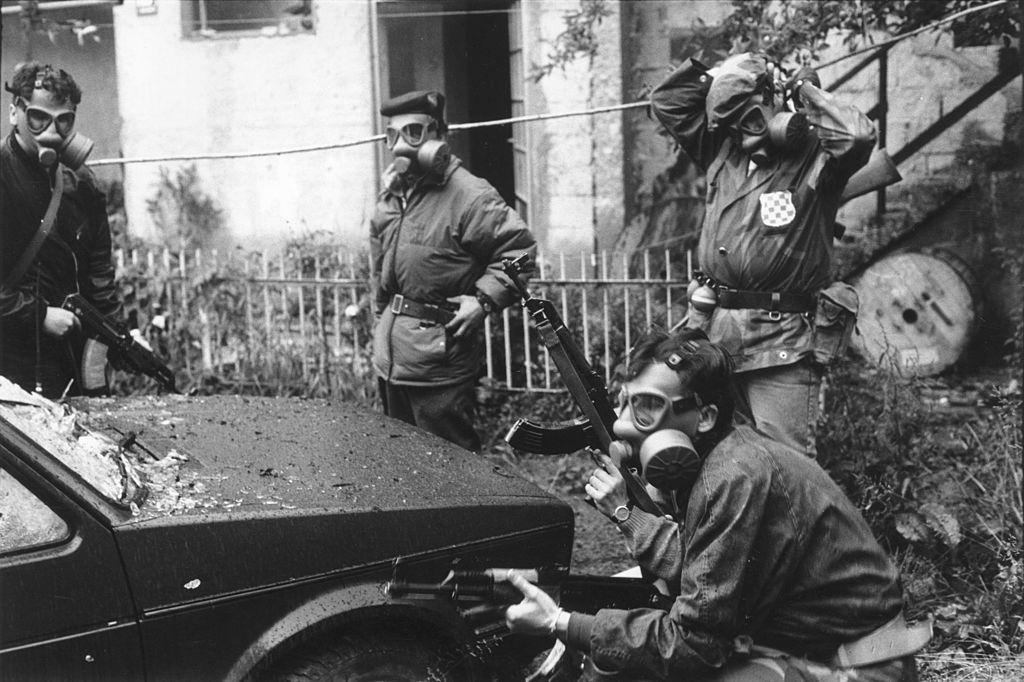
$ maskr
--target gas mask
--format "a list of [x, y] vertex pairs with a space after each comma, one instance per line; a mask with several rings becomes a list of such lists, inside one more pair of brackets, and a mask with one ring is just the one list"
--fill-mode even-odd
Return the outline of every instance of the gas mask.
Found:
[[414, 149], [415, 154], [397, 156], [394, 160], [394, 170], [401, 175], [405, 175], [411, 172], [417, 175], [441, 177], [449, 163], [451, 155], [450, 149], [446, 142], [438, 140], [427, 140]]
[[[412, 121], [398, 128], [389, 125], [385, 131], [386, 145], [395, 153], [394, 168], [401, 175], [412, 174], [420, 176], [433, 175], [438, 176], [442, 175], [449, 162], [451, 154], [449, 146], [441, 140], [429, 139], [430, 134], [438, 130], [437, 121]], [[402, 146], [398, 146], [399, 139], [403, 142]]]
[[21, 100], [16, 105], [21, 112], [18, 117], [18, 130], [20, 138], [29, 154], [34, 154], [41, 165], [49, 168], [59, 161], [74, 170], [79, 169], [92, 151], [94, 144], [92, 140], [74, 130], [75, 114], [74, 110], [65, 110], [55, 116], [41, 108], [33, 106]]
[[760, 102], [752, 101], [744, 108], [733, 127], [745, 151], [749, 153], [753, 162], [760, 167], [768, 162], [770, 152], [784, 154], [802, 149], [806, 143], [810, 125], [805, 115], [799, 112], [777, 111]]
[[683, 431], [672, 429], [663, 429], [652, 433], [642, 442], [638, 458], [644, 480], [656, 489], [666, 492], [687, 491], [691, 488], [701, 467], [701, 459], [697, 453], [690, 438]]

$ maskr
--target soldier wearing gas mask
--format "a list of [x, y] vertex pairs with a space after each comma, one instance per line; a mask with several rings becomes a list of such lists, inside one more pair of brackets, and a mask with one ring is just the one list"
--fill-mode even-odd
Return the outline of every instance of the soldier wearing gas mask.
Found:
[[898, 572], [855, 507], [817, 463], [746, 426], [733, 424], [730, 356], [698, 329], [674, 334], [655, 332], [640, 342], [630, 356], [630, 373], [621, 390], [613, 456], [633, 460], [649, 487], [657, 489], [668, 514], [659, 517], [629, 506], [624, 481], [610, 462], [593, 473], [585, 489], [598, 508], [616, 523], [632, 556], [651, 575], [664, 581], [675, 600], [670, 609], [602, 609], [595, 615], [565, 612], [545, 593], [513, 572], [508, 579], [524, 593], [523, 601], [508, 608], [505, 618], [513, 632], [555, 637], [588, 656], [583, 679], [646, 680], [655, 679], [736, 681], [765, 680], [914, 680], [914, 653], [928, 641], [931, 626], [908, 626], [903, 619]]
[[518, 294], [500, 267], [504, 259], [535, 252], [535, 239], [523, 222], [486, 180], [472, 175], [446, 145], [445, 97], [437, 91], [414, 91], [388, 100], [379, 109], [386, 118], [386, 143], [394, 158], [382, 177], [383, 190], [371, 223], [370, 236], [374, 275], [375, 310], [378, 316], [374, 331], [373, 360], [385, 413], [445, 438], [472, 451], [480, 450], [480, 439], [474, 428], [477, 374], [484, 363], [482, 329], [485, 316], [518, 300]]
[[38, 390], [50, 398], [82, 392], [77, 355], [81, 348], [80, 323], [74, 314], [59, 307], [68, 293], [82, 293], [102, 314], [119, 316], [122, 310], [115, 286], [111, 250], [111, 234], [106, 211], [106, 200], [91, 171], [82, 165], [92, 148], [92, 141], [75, 131], [77, 110], [82, 94], [73, 77], [63, 70], [33, 62], [19, 64], [5, 89], [12, 95], [9, 115], [13, 130], [0, 147], [0, 210], [3, 247], [0, 262], [0, 372], [27, 390]]
[[835, 217], [843, 189], [853, 173], [868, 162], [876, 137], [870, 121], [853, 107], [842, 105], [820, 87], [816, 73], [806, 68], [784, 83], [780, 72], [764, 56], [741, 53], [710, 70], [694, 58], [686, 61], [651, 93], [651, 107], [658, 120], [705, 173], [707, 181], [706, 207], [697, 255], [700, 274], [691, 285], [689, 326], [704, 328], [712, 340], [725, 346], [735, 362], [741, 413], [751, 417], [760, 430], [813, 458], [822, 369], [845, 349], [858, 311], [856, 293], [849, 285], [833, 282], [831, 273]]

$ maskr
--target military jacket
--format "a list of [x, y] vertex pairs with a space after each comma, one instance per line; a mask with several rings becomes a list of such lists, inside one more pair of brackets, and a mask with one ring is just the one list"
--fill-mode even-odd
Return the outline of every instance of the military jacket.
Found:
[[59, 307], [68, 294], [80, 292], [103, 314], [116, 317], [121, 315], [121, 304], [116, 290], [111, 252], [111, 233], [106, 211], [105, 195], [97, 186], [95, 176], [86, 167], [75, 172], [61, 164], [56, 172], [64, 173], [64, 189], [51, 235], [41, 246], [33, 263], [21, 280], [7, 286], [3, 284], [37, 231], [50, 199], [51, 183], [46, 170], [30, 159], [17, 142], [13, 132], [0, 145], [0, 292], [0, 343], [11, 350], [34, 351], [37, 325], [41, 325], [47, 306]]
[[443, 305], [448, 297], [483, 292], [501, 309], [517, 299], [518, 293], [501, 269], [503, 259], [536, 252], [535, 239], [525, 224], [486, 180], [473, 176], [454, 155], [442, 177], [427, 176], [404, 193], [383, 192], [371, 223], [371, 255], [375, 272], [374, 301], [379, 318], [374, 331], [374, 367], [379, 377], [400, 385], [444, 385], [458, 383], [476, 375], [483, 363], [483, 342], [479, 336], [456, 339], [442, 325], [391, 312], [390, 302], [397, 293], [420, 303]]
[[[834, 224], [842, 192], [850, 176], [868, 161], [876, 137], [870, 121], [855, 108], [838, 104], [831, 95], [805, 82], [799, 94], [813, 131], [805, 148], [772, 157], [767, 166], [750, 169], [749, 156], [731, 140], [724, 127], [709, 131], [705, 102], [713, 78], [701, 63], [689, 59], [652, 92], [651, 105], [656, 117], [707, 175], [707, 189], [705, 213], [697, 255], [700, 269], [721, 286], [739, 290], [815, 294], [830, 285]], [[729, 350], [739, 372], [793, 363], [814, 352], [813, 316], [801, 313], [769, 314], [769, 310], [716, 308], [710, 320], [709, 337]]]
[[590, 650], [596, 664], [605, 669], [634, 671], [662, 679], [688, 679], [722, 667], [742, 643], [771, 647], [799, 657], [828, 662], [840, 644], [851, 642], [881, 627], [900, 612], [902, 601], [897, 569], [873, 536], [858, 510], [817, 463], [745, 426], [736, 427], [708, 454], [690, 494], [682, 524], [635, 509], [620, 527], [632, 554], [640, 565], [675, 588], [677, 597], [671, 609], [600, 610], [594, 618], [573, 613], [588, 641], [571, 642]]

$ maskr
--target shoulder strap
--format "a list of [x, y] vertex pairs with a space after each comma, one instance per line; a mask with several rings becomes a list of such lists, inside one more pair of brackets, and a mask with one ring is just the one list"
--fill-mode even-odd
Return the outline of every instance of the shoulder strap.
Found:
[[25, 274], [37, 255], [40, 248], [52, 230], [63, 192], [63, 171], [58, 167], [49, 203], [35, 235], [15, 265], [7, 278], [3, 283], [5, 288], [11, 288], [18, 284]]

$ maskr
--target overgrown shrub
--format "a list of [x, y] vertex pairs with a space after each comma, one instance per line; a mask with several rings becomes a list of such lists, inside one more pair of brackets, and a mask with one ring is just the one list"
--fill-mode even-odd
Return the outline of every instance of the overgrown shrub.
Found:
[[851, 363], [833, 373], [819, 436], [819, 457], [825, 467], [860, 508], [879, 539], [900, 562], [909, 616], [934, 616], [937, 634], [931, 649], [956, 648], [968, 653], [1024, 654], [1024, 602], [1021, 595], [1022, 556], [1021, 441], [1020, 395], [1001, 395], [999, 386], [981, 386], [978, 393], [985, 405], [948, 405], [942, 398], [944, 384], [955, 383], [955, 376], [941, 381], [905, 380]]

